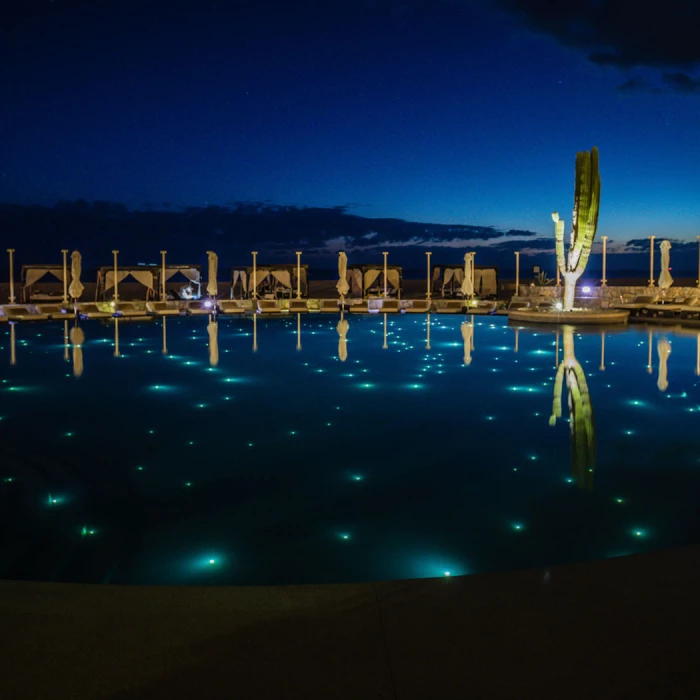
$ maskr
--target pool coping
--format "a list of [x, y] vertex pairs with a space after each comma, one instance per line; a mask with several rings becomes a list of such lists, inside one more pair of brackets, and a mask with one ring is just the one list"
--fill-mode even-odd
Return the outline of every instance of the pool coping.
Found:
[[276, 698], [337, 699], [390, 698], [424, 700], [431, 698], [625, 698], [700, 697], [700, 671], [696, 621], [700, 613], [700, 545], [600, 561], [538, 569], [449, 578], [354, 584], [264, 587], [153, 587], [16, 582], [0, 581], [0, 617], [3, 621], [3, 698], [105, 699], [132, 698]]

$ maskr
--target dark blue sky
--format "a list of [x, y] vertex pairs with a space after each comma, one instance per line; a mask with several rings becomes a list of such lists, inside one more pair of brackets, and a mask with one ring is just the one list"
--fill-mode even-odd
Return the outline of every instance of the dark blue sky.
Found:
[[352, 203], [356, 215], [529, 230], [550, 236], [553, 208], [570, 222], [575, 152], [597, 145], [601, 151], [602, 199], [599, 232], [621, 242], [653, 235], [691, 240], [700, 232], [700, 87], [695, 70], [700, 53], [698, 10], [694, 2], [667, 2], [648, 15], [630, 0], [561, 1], [552, 15], [549, 3], [512, 0], [267, 2], [236, 2], [28, 0], [2, 16], [0, 92], [0, 202], [49, 204], [65, 199], [110, 200], [132, 207], [225, 205], [247, 200], [320, 207]]

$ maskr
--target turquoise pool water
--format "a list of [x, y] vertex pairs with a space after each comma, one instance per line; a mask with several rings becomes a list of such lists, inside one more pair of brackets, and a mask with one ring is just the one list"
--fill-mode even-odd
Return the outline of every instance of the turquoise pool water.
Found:
[[[700, 541], [697, 495], [700, 491], [698, 333], [635, 327], [619, 332], [560, 332], [512, 327], [502, 317], [431, 316], [420, 316], [349, 316], [345, 344], [339, 336], [337, 316], [313, 315], [297, 318], [222, 318], [214, 328], [206, 317], [103, 324], [81, 322], [84, 341], [78, 353], [66, 339], [74, 321], [3, 327], [0, 334], [0, 578], [136, 584], [266, 584], [358, 581], [466, 574], [604, 558]], [[561, 417], [551, 420], [556, 385], [561, 387]], [[573, 432], [568, 421], [570, 395], [575, 420]]]

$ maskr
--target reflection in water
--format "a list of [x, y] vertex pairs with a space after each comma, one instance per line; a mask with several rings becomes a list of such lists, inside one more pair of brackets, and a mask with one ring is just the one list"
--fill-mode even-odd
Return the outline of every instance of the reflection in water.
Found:
[[461, 330], [463, 339], [464, 353], [463, 361], [465, 365], [471, 364], [472, 360], [471, 353], [473, 346], [473, 324], [465, 321], [461, 325]]
[[218, 333], [218, 323], [215, 319], [215, 315], [210, 315], [207, 328], [209, 340], [209, 359], [211, 367], [216, 367], [219, 362]]
[[384, 316], [383, 327], [383, 344], [382, 349], [388, 349], [387, 338], [387, 314], [385, 313], [382, 315]]
[[10, 327], [10, 364], [14, 366], [16, 363], [16, 351], [15, 344], [16, 346], [15, 328], [15, 324], [11, 322]]
[[85, 338], [83, 330], [76, 325], [75, 327], [70, 330], [70, 340], [73, 347], [73, 373], [74, 377], [79, 378], [83, 373], [83, 358], [82, 345], [84, 344]]
[[601, 355], [599, 369], [601, 371], [605, 371], [605, 339], [606, 335], [605, 332], [601, 332]]
[[650, 328], [648, 331], [648, 352], [647, 371], [650, 375], [653, 371], [652, 358], [652, 331]]
[[[426, 324], [426, 344], [425, 349], [430, 350], [431, 348], [430, 341], [431, 319], [431, 315], [427, 313]], [[699, 334], [698, 347], [698, 355], [700, 359], [700, 335]], [[699, 361], [699, 367], [700, 365], [700, 360]]]
[[257, 352], [258, 348], [257, 341], [257, 313], [253, 313], [253, 352]]
[[561, 398], [563, 381], [566, 380], [568, 399], [571, 442], [571, 463], [572, 475], [579, 487], [590, 490], [593, 486], [596, 451], [595, 429], [592, 405], [584, 372], [575, 356], [574, 345], [574, 327], [564, 325], [562, 329], [564, 355], [561, 363], [558, 367], [555, 380], [552, 413], [549, 422], [552, 427], [561, 415]]
[[119, 321], [118, 317], [114, 317], [114, 357], [120, 357], [119, 346]]
[[167, 333], [166, 318], [164, 315], [162, 318], [162, 354], [166, 356], [168, 352], [167, 349]]
[[514, 351], [514, 352], [518, 354], [519, 344], [519, 329], [517, 326], [515, 329]]
[[296, 350], [298, 351], [302, 350], [301, 337], [301, 313], [297, 313], [297, 339]]
[[660, 391], [664, 392], [668, 389], [667, 368], [668, 357], [671, 353], [671, 346], [668, 340], [662, 337], [657, 340], [657, 351], [659, 359], [659, 365], [657, 386]]
[[344, 319], [342, 310], [341, 313], [341, 317], [336, 329], [339, 336], [338, 347], [338, 357], [341, 362], [347, 361], [347, 333], [349, 329], [349, 325], [348, 321]]
[[64, 320], [64, 359], [67, 363], [69, 360], [69, 327], [68, 320]]

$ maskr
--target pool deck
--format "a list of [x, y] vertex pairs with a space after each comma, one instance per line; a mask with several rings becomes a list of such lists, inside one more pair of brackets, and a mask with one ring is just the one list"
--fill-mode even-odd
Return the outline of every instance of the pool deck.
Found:
[[534, 570], [439, 579], [344, 585], [281, 587], [132, 587], [15, 582], [0, 582], [0, 618], [2, 625], [0, 696], [5, 700], [53, 699], [90, 700], [215, 698], [359, 700], [378, 698], [405, 700], [459, 699], [497, 700], [690, 698], [700, 698], [700, 595], [700, 545], [597, 562]]

